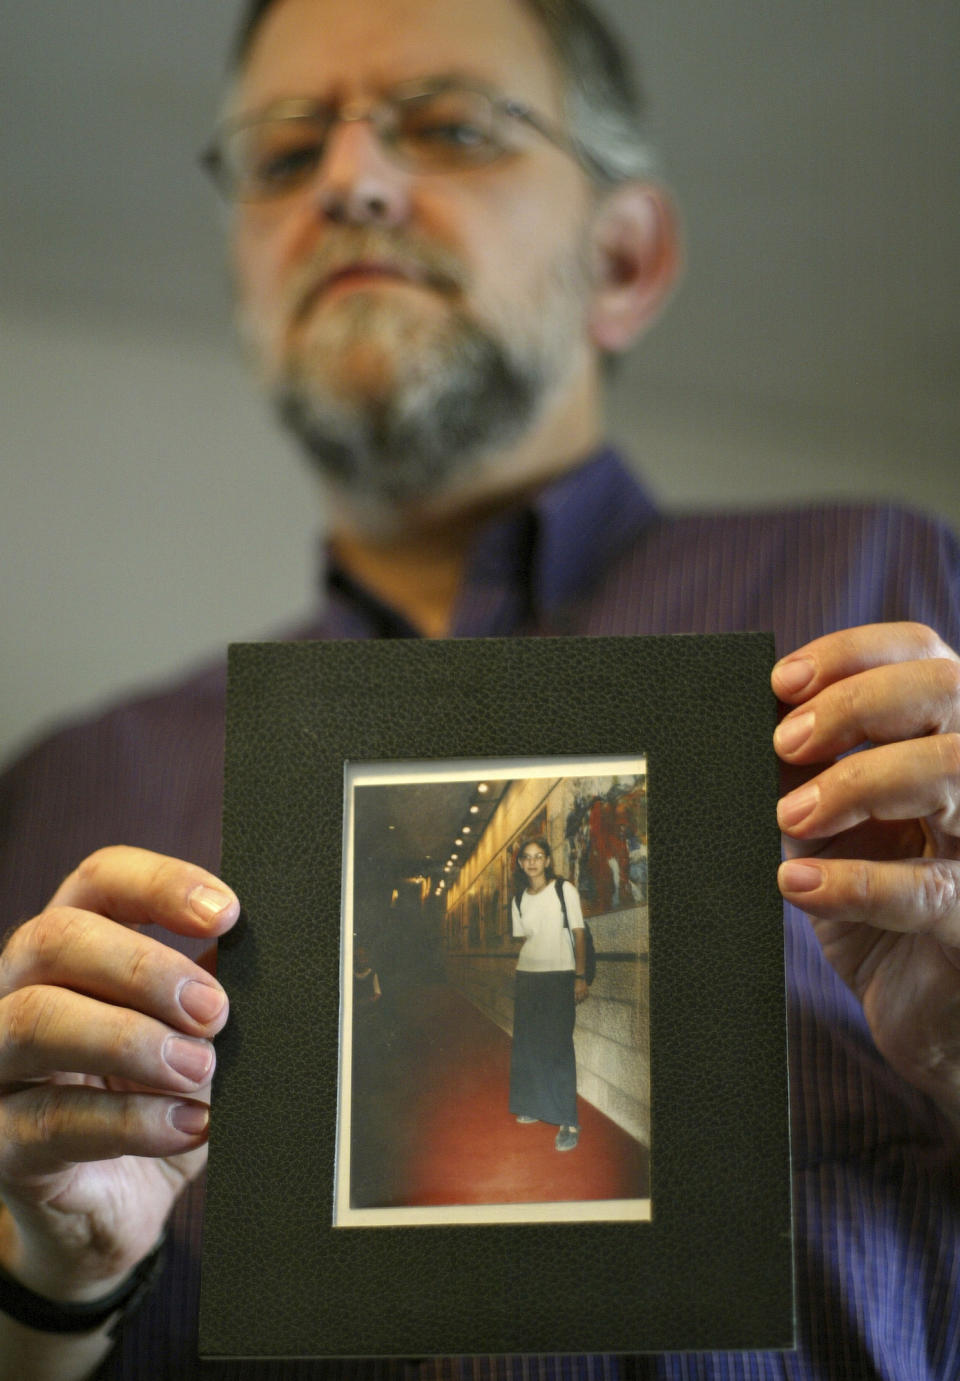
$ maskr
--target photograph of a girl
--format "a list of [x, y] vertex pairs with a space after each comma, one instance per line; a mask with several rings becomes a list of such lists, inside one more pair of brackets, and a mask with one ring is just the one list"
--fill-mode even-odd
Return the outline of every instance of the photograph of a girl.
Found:
[[648, 823], [646, 758], [350, 764], [346, 771], [339, 1129], [335, 1222], [348, 1228], [424, 1224], [650, 1221], [649, 909], [638, 897], [635, 856]]
[[584, 925], [579, 894], [571, 882], [555, 877], [548, 840], [540, 836], [526, 841], [517, 857], [515, 891], [511, 906], [512, 934], [523, 940], [515, 977], [514, 1028], [511, 1055], [509, 1108], [519, 1124], [549, 1123], [558, 1127], [554, 1145], [558, 1151], [570, 1151], [578, 1145], [576, 1067], [573, 1037], [576, 1006], [590, 996], [585, 974], [586, 956]]

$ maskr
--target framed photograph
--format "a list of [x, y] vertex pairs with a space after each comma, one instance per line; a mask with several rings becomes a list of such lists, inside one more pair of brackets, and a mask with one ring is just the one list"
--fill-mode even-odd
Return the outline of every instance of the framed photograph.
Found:
[[770, 636], [732, 636], [239, 645], [230, 650], [223, 874], [242, 899], [241, 922], [221, 944], [219, 973], [231, 996], [231, 1019], [218, 1044], [201, 1301], [201, 1353], [208, 1357], [296, 1357], [790, 1348], [794, 1337], [781, 905], [775, 879], [779, 849]]
[[[347, 763], [345, 769], [344, 883], [337, 1145], [333, 1223], [343, 1228], [431, 1224], [644, 1221], [650, 1219], [649, 955], [646, 891], [630, 861], [641, 849], [637, 812], [646, 806], [646, 761], [634, 759], [477, 760], [452, 763]], [[590, 999], [575, 1003], [575, 929], [564, 923], [556, 882], [567, 883], [570, 909], [593, 915], [597, 964]], [[556, 1154], [561, 1126], [574, 1129], [576, 1157]], [[532, 990], [526, 1006], [516, 1000], [520, 973]], [[522, 859], [538, 886], [523, 909], [529, 885]], [[552, 986], [562, 988], [555, 1005], [546, 1006]]]

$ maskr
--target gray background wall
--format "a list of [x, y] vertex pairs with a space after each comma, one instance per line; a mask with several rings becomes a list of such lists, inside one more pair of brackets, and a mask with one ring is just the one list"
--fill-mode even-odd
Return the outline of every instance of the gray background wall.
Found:
[[[215, 112], [219, 67], [236, 6], [225, 0], [17, 0], [0, 7], [0, 186], [0, 385], [4, 438], [0, 490], [0, 753], [9, 752], [63, 713], [167, 672], [234, 639], [262, 635], [310, 605], [320, 508], [312, 484], [251, 393], [231, 337], [219, 214], [191, 161]], [[671, 180], [684, 209], [690, 269], [667, 318], [622, 372], [612, 399], [612, 427], [667, 504], [745, 505], [820, 496], [892, 496], [960, 520], [955, 455], [960, 434], [959, 257], [960, 10], [953, 0], [831, 0], [771, 5], [762, 0], [610, 0], [643, 63]]]

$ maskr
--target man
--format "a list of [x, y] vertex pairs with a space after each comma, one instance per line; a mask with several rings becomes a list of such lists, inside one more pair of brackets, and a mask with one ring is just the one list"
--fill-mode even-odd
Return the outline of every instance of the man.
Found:
[[[960, 1366], [955, 1277], [960, 1207], [951, 1176], [960, 1111], [960, 675], [956, 545], [933, 525], [884, 510], [662, 519], [602, 442], [601, 355], [626, 348], [653, 320], [669, 291], [679, 258], [670, 206], [630, 154], [629, 105], [611, 51], [573, 0], [267, 0], [252, 7], [212, 164], [233, 203], [232, 248], [242, 329], [280, 411], [327, 476], [336, 513], [328, 609], [302, 636], [687, 631], [773, 626], [783, 655], [772, 684], [789, 709], [775, 742], [797, 785], [779, 803], [788, 846], [779, 886], [814, 919], [788, 911], [801, 1347], [797, 1356], [670, 1358], [634, 1363], [637, 1374], [676, 1376], [949, 1376]], [[154, 1378], [192, 1375], [198, 1204], [213, 1037], [227, 1019], [227, 995], [193, 958], [235, 921], [239, 903], [215, 876], [223, 674], [219, 671], [66, 732], [13, 769], [3, 787], [5, 917], [21, 924], [0, 956], [0, 1260], [7, 1272], [0, 1323], [0, 1377], [71, 1379], [89, 1374], [110, 1350], [109, 1334], [178, 1199], [166, 1278], [122, 1334], [115, 1375]], [[222, 1368], [217, 1375], [322, 1375], [323, 1367], [292, 1364], [287, 1370]], [[86, 1331], [55, 1333], [78, 1305]], [[575, 1365], [616, 1374], [616, 1359]]]

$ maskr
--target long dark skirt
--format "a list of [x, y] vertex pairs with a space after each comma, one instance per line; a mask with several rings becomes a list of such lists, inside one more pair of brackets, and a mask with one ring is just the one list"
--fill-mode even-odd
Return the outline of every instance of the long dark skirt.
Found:
[[575, 1021], [574, 976], [573, 971], [536, 973], [517, 971], [516, 980], [509, 1108], [512, 1114], [529, 1116], [554, 1125], [577, 1125], [576, 1074], [573, 1034]]

